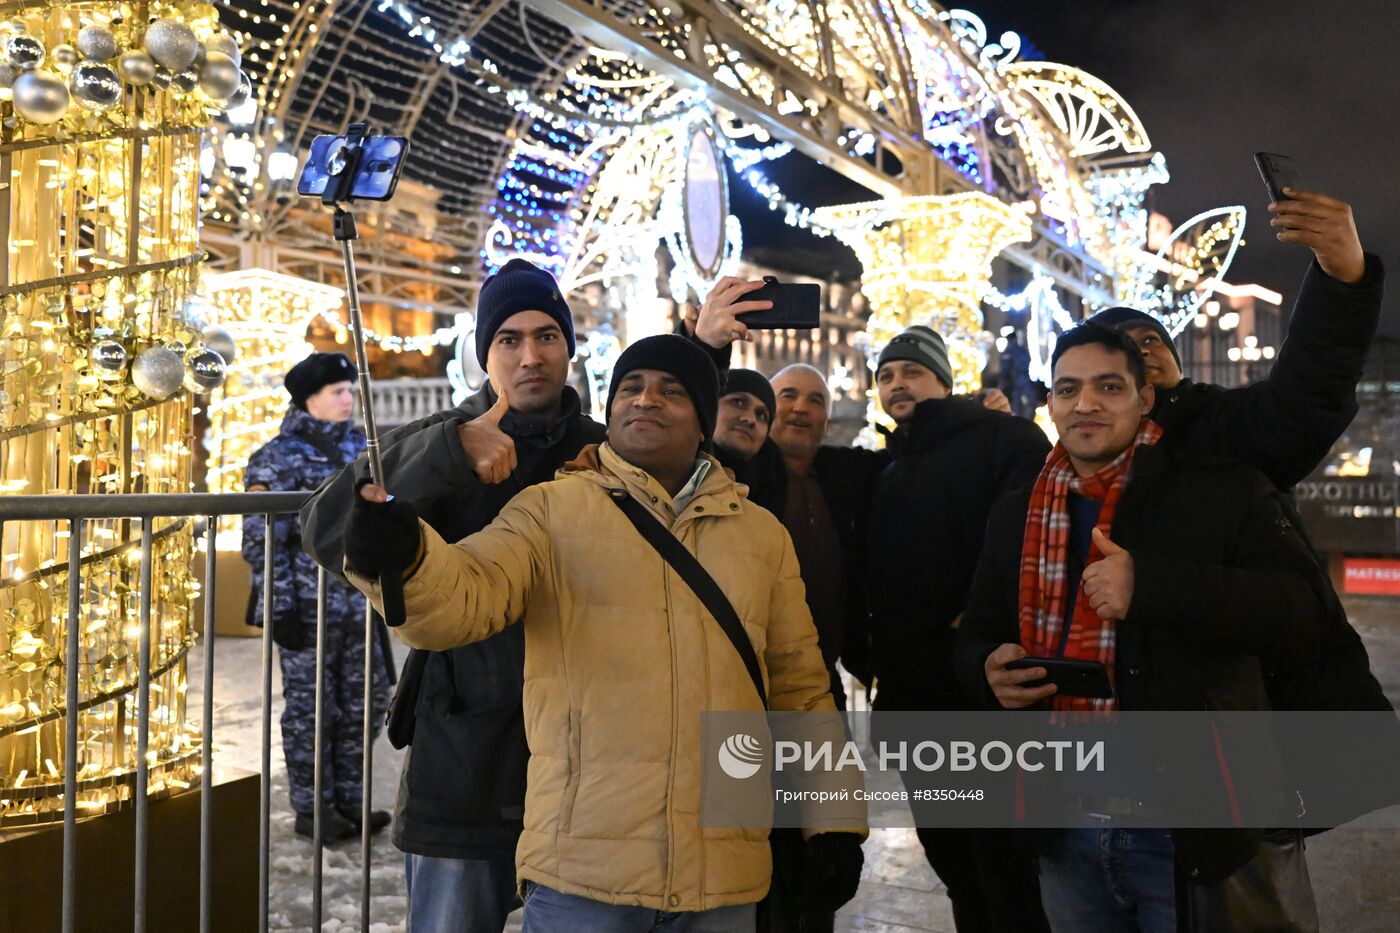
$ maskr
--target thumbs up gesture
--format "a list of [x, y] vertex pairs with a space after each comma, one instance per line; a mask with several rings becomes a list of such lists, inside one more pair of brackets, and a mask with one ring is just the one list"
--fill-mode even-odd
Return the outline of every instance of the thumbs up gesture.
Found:
[[1100, 618], [1106, 621], [1120, 621], [1126, 616], [1132, 600], [1134, 581], [1134, 567], [1131, 554], [1113, 542], [1102, 529], [1095, 528], [1092, 534], [1093, 546], [1103, 557], [1088, 565], [1082, 576], [1085, 596]]
[[509, 409], [509, 403], [506, 391], [502, 386], [498, 391], [498, 398], [492, 407], [474, 420], [460, 424], [458, 430], [459, 438], [468, 461], [478, 481], [488, 484], [498, 484], [509, 478], [517, 465], [517, 460], [514, 440], [500, 429], [500, 422]]

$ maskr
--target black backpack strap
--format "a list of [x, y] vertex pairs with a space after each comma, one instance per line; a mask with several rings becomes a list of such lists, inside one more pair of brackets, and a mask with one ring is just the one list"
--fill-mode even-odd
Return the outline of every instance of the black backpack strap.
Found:
[[641, 504], [623, 490], [615, 489], [608, 494], [646, 541], [651, 544], [692, 590], [719, 624], [745, 665], [764, 708], [768, 708], [761, 668], [755, 651], [734, 608], [714, 579], [676, 537]]

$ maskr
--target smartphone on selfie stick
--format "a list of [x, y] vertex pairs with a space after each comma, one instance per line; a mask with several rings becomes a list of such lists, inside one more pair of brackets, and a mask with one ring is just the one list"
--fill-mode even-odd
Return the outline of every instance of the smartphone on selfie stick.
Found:
[[[368, 121], [351, 124], [344, 135], [315, 137], [297, 184], [298, 195], [320, 198], [323, 204], [333, 210], [333, 236], [341, 245], [346, 278], [346, 292], [355, 357], [371, 478], [374, 484], [386, 489], [371, 393], [371, 382], [364, 341], [364, 330], [352, 243], [358, 236], [352, 207], [355, 200], [387, 200], [392, 197], [409, 148], [406, 138], [371, 135]], [[402, 584], [399, 574], [391, 572], [380, 577], [384, 606], [384, 621], [391, 626], [401, 625], [405, 618]], [[392, 658], [387, 629], [378, 627], [386, 661]], [[394, 666], [389, 664], [390, 677], [394, 678]]]

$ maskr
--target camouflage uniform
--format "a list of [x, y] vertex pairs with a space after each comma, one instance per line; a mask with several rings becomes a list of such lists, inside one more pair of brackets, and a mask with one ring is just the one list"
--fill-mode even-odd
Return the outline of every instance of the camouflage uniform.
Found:
[[[275, 517], [273, 618], [281, 669], [284, 704], [281, 725], [292, 807], [297, 813], [310, 813], [313, 808], [317, 566], [302, 549], [298, 516], [292, 514]], [[361, 803], [364, 693], [364, 598], [338, 576], [327, 575], [325, 658], [323, 795], [326, 804], [357, 814]], [[278, 435], [252, 455], [245, 473], [245, 486], [260, 485], [274, 491], [314, 489], [365, 448], [364, 436], [349, 423], [322, 422], [294, 405], [288, 409]], [[244, 518], [242, 555], [251, 564], [255, 606], [251, 622], [261, 626], [265, 523], [263, 515], [249, 515]], [[376, 638], [372, 722], [377, 734], [388, 698], [387, 671]]]

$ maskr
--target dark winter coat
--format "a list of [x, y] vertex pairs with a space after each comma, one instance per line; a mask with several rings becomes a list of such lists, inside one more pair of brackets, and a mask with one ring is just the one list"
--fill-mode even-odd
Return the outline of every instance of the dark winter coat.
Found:
[[[471, 858], [514, 848], [522, 830], [528, 756], [522, 710], [524, 639], [521, 626], [513, 626], [481, 643], [426, 655], [412, 746], [406, 758], [394, 827], [395, 843], [404, 852], [434, 857]], [[580, 412], [578, 395], [569, 387], [564, 390], [566, 417], [556, 425], [544, 425], [507, 413], [500, 428], [515, 439], [518, 464], [510, 481], [494, 486], [478, 482], [459, 440], [458, 426], [479, 416], [495, 403], [496, 395], [489, 385], [459, 406], [390, 432], [384, 439], [382, 456], [389, 490], [413, 504], [418, 514], [446, 540], [456, 541], [483, 528], [523, 488], [553, 479], [556, 471], [587, 445], [603, 441], [605, 429]], [[342, 574], [344, 524], [357, 478], [368, 476], [367, 460], [362, 458], [327, 484], [302, 510], [307, 548], [321, 564]]]
[[[252, 454], [244, 473], [245, 488], [261, 486], [270, 491], [312, 490], [366, 449], [364, 435], [349, 421], [336, 423], [317, 419], [304, 410], [291, 405], [284, 416], [279, 434]], [[317, 592], [317, 563], [302, 549], [303, 531], [297, 515], [285, 514], [274, 518], [273, 597], [274, 634], [280, 644], [291, 649], [314, 646]], [[266, 524], [262, 514], [246, 515], [243, 522], [242, 555], [252, 568], [251, 624], [262, 626], [262, 598]], [[363, 597], [340, 577], [330, 577], [327, 588], [327, 625], [363, 627], [365, 604]]]
[[[823, 631], [819, 622], [819, 641], [835, 686], [834, 666], [839, 657], [846, 669], [866, 684], [870, 684], [869, 611], [865, 578], [867, 529], [871, 499], [880, 470], [890, 461], [887, 452], [857, 448], [819, 447], [812, 468], [823, 495], [841, 548], [846, 577], [847, 606], [838, 627]], [[749, 486], [749, 497], [783, 520], [788, 492], [788, 468], [780, 453], [770, 439], [751, 462], [734, 471], [738, 480]], [[787, 529], [795, 536], [802, 530]]]
[[887, 448], [894, 459], [882, 472], [873, 500], [869, 526], [868, 573], [874, 670], [879, 682], [876, 708], [922, 710], [962, 708], [953, 665], [954, 621], [965, 609], [992, 503], [1000, 494], [1033, 483], [1051, 447], [1042, 430], [1029, 420], [989, 410], [971, 398], [928, 399], [918, 405], [910, 421], [888, 435]]
[[1268, 378], [1234, 390], [1184, 380], [1171, 390], [1159, 390], [1151, 416], [1177, 448], [1233, 459], [1260, 469], [1278, 488], [1288, 490], [1315, 469], [1358, 412], [1355, 390], [1378, 325], [1384, 282], [1384, 269], [1378, 257], [1368, 254], [1362, 282], [1348, 286], [1324, 274], [1314, 260], [1306, 273], [1289, 322], [1287, 334]]
[[[1118, 624], [1114, 682], [1123, 710], [1271, 709], [1270, 683], [1279, 673], [1306, 670], [1322, 647], [1337, 601], [1283, 495], [1255, 469], [1177, 452], [1165, 438], [1158, 446], [1140, 449], [1113, 520], [1110, 537], [1134, 557], [1134, 591], [1127, 617]], [[1000, 643], [1020, 643], [1018, 612], [1021, 553], [1031, 489], [1025, 488], [999, 498], [989, 518], [986, 544], [957, 640], [957, 671], [967, 690], [989, 708], [1000, 708], [985, 681], [983, 661]], [[1178, 871], [1183, 878], [1210, 882], [1228, 875], [1253, 856], [1261, 833], [1252, 829], [1173, 830]], [[1280, 773], [1280, 791], [1286, 793], [1288, 776]]]
[[766, 438], [759, 450], [753, 457], [745, 459], [726, 448], [716, 444], [713, 453], [722, 465], [733, 473], [737, 481], [749, 487], [748, 499], [782, 519], [786, 501], [786, 479], [787, 467], [780, 451], [770, 438]]

